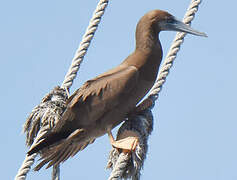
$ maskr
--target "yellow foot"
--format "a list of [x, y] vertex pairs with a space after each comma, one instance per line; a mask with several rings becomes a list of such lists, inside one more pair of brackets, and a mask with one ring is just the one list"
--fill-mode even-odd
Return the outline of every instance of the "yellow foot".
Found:
[[138, 134], [133, 131], [127, 130], [126, 130], [117, 138], [119, 139], [115, 141], [111, 132], [110, 130], [108, 133], [110, 140], [111, 145], [116, 148], [121, 149], [125, 152], [130, 152], [135, 150], [137, 145], [138, 145], [139, 141], [139, 137]]

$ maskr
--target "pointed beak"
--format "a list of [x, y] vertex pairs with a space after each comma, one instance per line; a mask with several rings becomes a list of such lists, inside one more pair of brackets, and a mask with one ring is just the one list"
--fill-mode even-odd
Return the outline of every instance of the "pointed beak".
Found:
[[171, 20], [173, 21], [167, 22], [164, 24], [163, 23], [164, 27], [163, 30], [177, 31], [182, 32], [183, 32], [199, 36], [207, 37], [207, 36], [204, 32], [200, 32], [196, 30], [195, 30], [189, 26], [178, 20], [174, 18], [174, 19]]

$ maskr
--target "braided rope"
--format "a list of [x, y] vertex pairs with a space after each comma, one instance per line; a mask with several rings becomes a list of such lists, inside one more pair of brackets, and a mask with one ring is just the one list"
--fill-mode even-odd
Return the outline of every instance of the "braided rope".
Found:
[[[158, 76], [158, 79], [152, 88], [149, 94], [149, 97], [153, 97], [154, 101], [158, 99], [160, 91], [161, 91], [162, 87], [164, 84], [171, 68], [177, 55], [177, 54], [181, 47], [181, 45], [184, 41], [184, 38], [187, 33], [182, 32], [178, 32], [175, 37], [169, 50], [163, 64]], [[183, 22], [188, 25], [190, 25], [195, 16], [195, 14], [198, 10], [198, 8], [202, 1], [200, 0], [192, 0], [183, 19]]]
[[86, 53], [88, 49], [92, 39], [97, 29], [103, 15], [108, 4], [108, 0], [100, 0], [95, 11], [87, 29], [84, 36], [83, 35], [83, 39], [81, 42], [77, 51], [76, 52], [71, 65], [68, 72], [67, 73], [61, 86], [67, 89], [69, 89], [72, 85], [73, 81], [76, 77], [78, 71]]
[[116, 162], [112, 172], [111, 173], [109, 178], [107, 179], [110, 180], [118, 180], [121, 178], [121, 174], [122, 176], [125, 172], [127, 168], [127, 166], [130, 160], [130, 158], [129, 154], [125, 153], [122, 152], [118, 157], [117, 162]]
[[52, 176], [52, 180], [60, 180], [60, 166], [53, 166]]
[[26, 156], [25, 159], [22, 164], [16, 176], [15, 175], [15, 180], [25, 180], [28, 172], [30, 171], [32, 165], [33, 165], [36, 155], [37, 156], [36, 152], [35, 154], [33, 154], [30, 156]]
[[[186, 33], [180, 32], [178, 32], [175, 37], [170, 48], [168, 53], [165, 59], [161, 69], [158, 76], [158, 79], [152, 88], [149, 94], [148, 98], [143, 101], [150, 99], [153, 103], [153, 109], [156, 100], [158, 99], [159, 95], [160, 92], [165, 82], [167, 77], [176, 57], [177, 57], [177, 54], [180, 49], [182, 43], [183, 43]], [[124, 177], [124, 172], [128, 171], [127, 167], [128, 168], [130, 161], [126, 159], [127, 164], [124, 164], [124, 161], [125, 157], [123, 153], [119, 153], [121, 154], [112, 156], [109, 161], [110, 163], [112, 158], [116, 162], [112, 162], [117, 165], [113, 167], [112, 166], [112, 171], [110, 175], [109, 180], [116, 180], [124, 178], [126, 179], [125, 175]], [[201, 0], [192, 0], [183, 19], [183, 23], [190, 25], [195, 16], [195, 14], [198, 10], [199, 5], [201, 4]], [[137, 180], [141, 177], [137, 177], [133, 174], [131, 174], [131, 178]], [[130, 155], [130, 159], [133, 158], [134, 154], [133, 152], [131, 157]], [[141, 127], [141, 129], [145, 129], [145, 125], [144, 127]], [[126, 121], [124, 124], [127, 123]]]
[[[73, 81], [76, 77], [78, 71], [86, 53], [93, 38], [100, 22], [103, 15], [108, 4], [109, 0], [100, 0], [96, 8], [90, 21], [89, 25], [77, 50], [67, 73], [61, 86], [61, 87], [66, 89], [68, 92], [68, 89], [72, 86], [73, 82]], [[32, 156], [28, 156], [26, 155], [25, 159], [22, 164], [22, 165], [18, 171], [17, 175], [15, 176], [15, 180], [25, 180], [26, 176], [34, 162], [34, 160], [37, 155], [38, 154], [33, 154]], [[60, 170], [59, 167], [54, 167], [52, 176], [52, 180], [59, 180], [59, 174]], [[44, 130], [40, 130], [35, 139], [36, 139], [42, 134], [44, 134]]]

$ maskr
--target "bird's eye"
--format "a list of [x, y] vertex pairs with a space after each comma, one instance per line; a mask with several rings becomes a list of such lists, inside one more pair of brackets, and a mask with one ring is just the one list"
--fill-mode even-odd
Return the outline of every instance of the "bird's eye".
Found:
[[174, 23], [174, 19], [172, 18], [167, 18], [166, 22], [170, 24]]

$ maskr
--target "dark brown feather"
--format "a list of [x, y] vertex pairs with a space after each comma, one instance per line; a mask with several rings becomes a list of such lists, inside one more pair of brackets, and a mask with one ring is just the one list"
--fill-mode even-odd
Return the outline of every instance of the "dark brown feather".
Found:
[[121, 99], [123, 99], [125, 95], [130, 93], [136, 85], [139, 74], [137, 68], [133, 66], [124, 66], [120, 65], [117, 69], [117, 71], [112, 70], [105, 73], [92, 80], [87, 81], [81, 88], [72, 95], [73, 97], [68, 104], [67, 108], [62, 117], [62, 118], [52, 131], [56, 132], [66, 130], [73, 128], [79, 128], [90, 125], [96, 122], [106, 112], [111, 110], [120, 104]]

